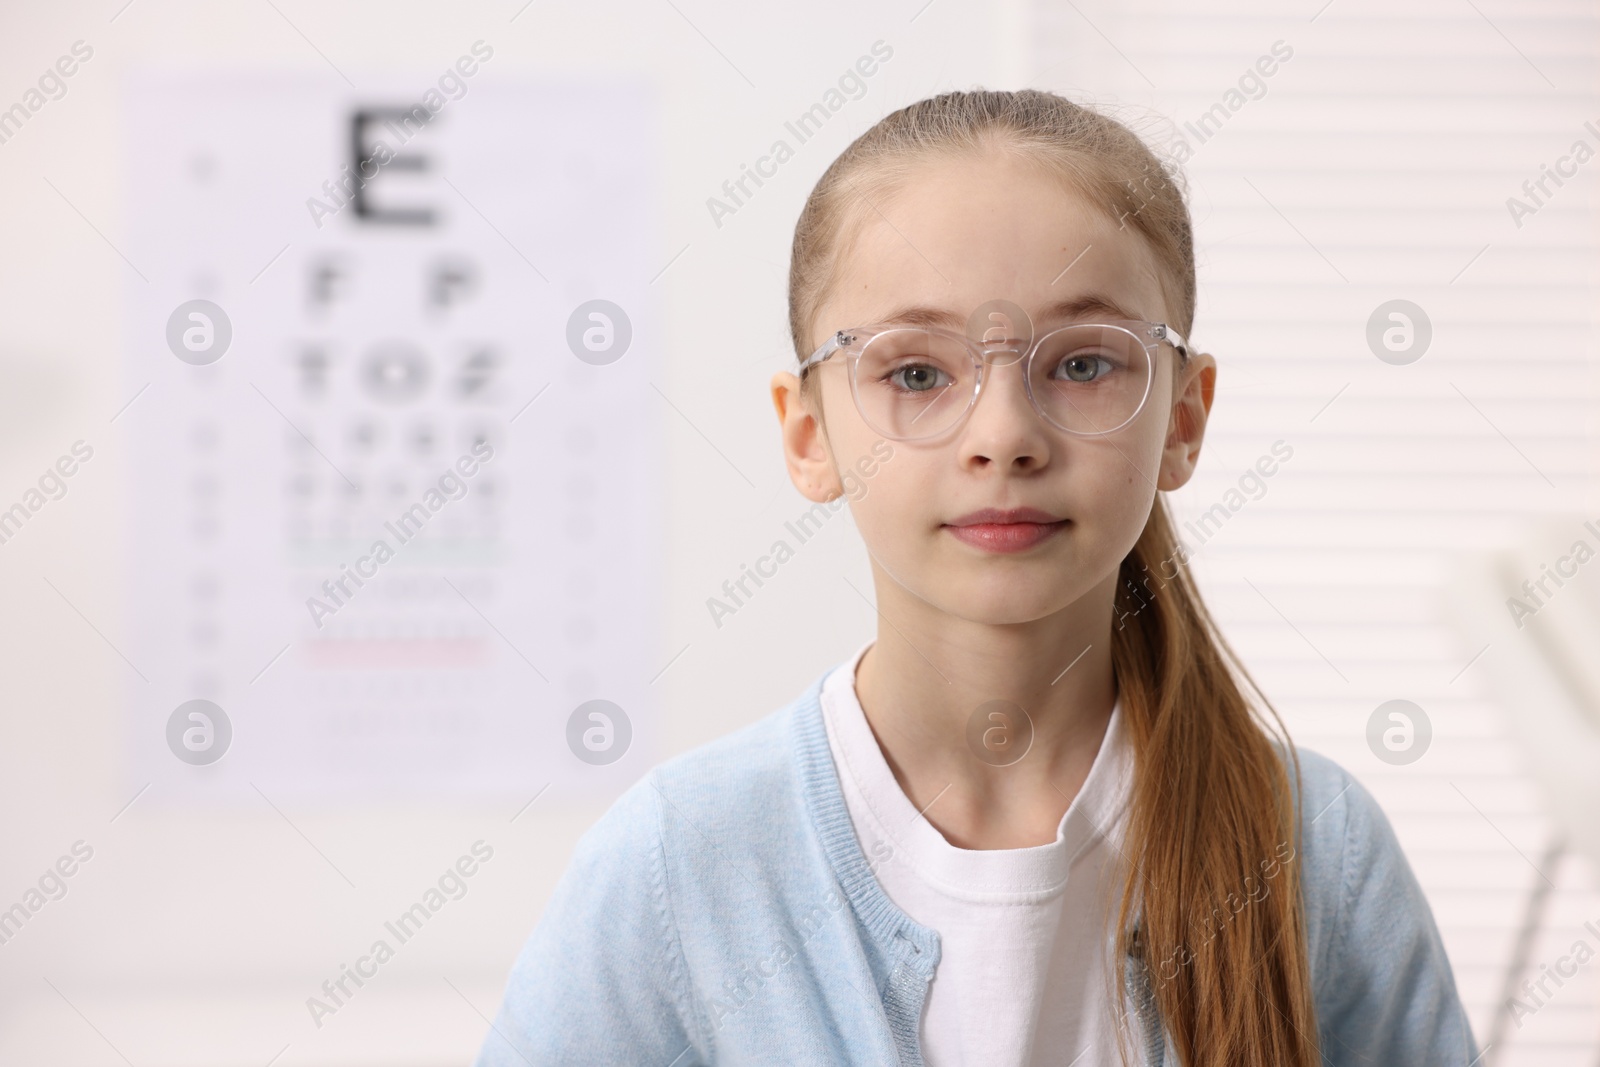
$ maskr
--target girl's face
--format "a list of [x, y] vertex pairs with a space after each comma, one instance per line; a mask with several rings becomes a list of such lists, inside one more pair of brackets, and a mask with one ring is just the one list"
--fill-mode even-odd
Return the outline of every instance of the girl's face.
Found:
[[[796, 376], [781, 373], [772, 380], [792, 479], [809, 498], [822, 501], [849, 490], [853, 516], [876, 567], [914, 596], [946, 614], [988, 624], [1025, 623], [1053, 614], [1100, 588], [1109, 604], [1118, 568], [1145, 526], [1156, 492], [1184, 485], [1194, 468], [1216, 371], [1212, 357], [1194, 352], [1180, 379], [1174, 376], [1178, 355], [1165, 343], [1158, 348], [1151, 391], [1135, 420], [1104, 438], [1073, 436], [1041, 420], [1024, 392], [1019, 363], [987, 368], [981, 396], [962, 425], [930, 442], [885, 441], [864, 422], [852, 396], [843, 353], [814, 368], [826, 430], [798, 401]], [[1017, 303], [1032, 317], [1035, 335], [1067, 323], [1135, 319], [1169, 322], [1153, 252], [1131, 227], [1120, 226], [1038, 169], [1006, 153], [980, 159], [951, 159], [927, 164], [890, 199], [857, 207], [866, 219], [812, 325], [811, 347], [838, 330], [889, 321], [903, 308], [931, 308], [949, 315], [945, 327], [961, 333], [977, 307], [996, 298]], [[980, 509], [1035, 509], [1054, 520], [1034, 528], [962, 529]], [[1027, 534], [1004, 551], [984, 535]], [[1052, 310], [1064, 302], [1077, 302], [1077, 310]]]

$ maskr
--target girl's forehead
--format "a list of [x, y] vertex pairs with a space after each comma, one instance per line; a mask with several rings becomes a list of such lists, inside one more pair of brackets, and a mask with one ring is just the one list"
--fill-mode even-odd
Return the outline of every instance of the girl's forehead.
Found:
[[831, 331], [833, 317], [852, 318], [848, 326], [888, 320], [901, 308], [932, 309], [960, 321], [987, 300], [1011, 300], [1042, 322], [1066, 304], [1103, 304], [1101, 316], [1162, 320], [1166, 317], [1154, 251], [1127, 220], [1114, 220], [1064, 183], [1037, 170], [1001, 161], [994, 166], [949, 164], [922, 171], [890, 196], [875, 198], [865, 207], [846, 254], [839, 258], [820, 330]]

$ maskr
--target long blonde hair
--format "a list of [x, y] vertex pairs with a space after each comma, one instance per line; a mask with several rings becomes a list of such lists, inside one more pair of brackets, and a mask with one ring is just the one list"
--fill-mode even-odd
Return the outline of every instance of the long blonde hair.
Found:
[[[1317, 1067], [1320, 1061], [1299, 876], [1297, 826], [1288, 770], [1269, 730], [1275, 728], [1293, 760], [1282, 723], [1210, 617], [1188, 573], [1164, 498], [1158, 496], [1136, 545], [1121, 564], [1112, 657], [1135, 765], [1125, 851], [1130, 860], [1118, 915], [1116, 980], [1123, 987], [1130, 958], [1149, 975], [1155, 1005], [1184, 1067]], [[847, 147], [820, 178], [797, 220], [789, 284], [789, 323], [798, 359], [810, 354], [812, 322], [867, 211], [860, 210], [864, 199], [880, 205], [933, 158], [1011, 151], [1044, 165], [1112, 219], [1129, 223], [1156, 254], [1173, 326], [1186, 336], [1192, 328], [1196, 297], [1192, 225], [1177, 171], [1162, 164], [1134, 132], [1112, 118], [1047, 91], [946, 92], [891, 113]], [[1266, 711], [1258, 716], [1241, 685], [1248, 684]]]

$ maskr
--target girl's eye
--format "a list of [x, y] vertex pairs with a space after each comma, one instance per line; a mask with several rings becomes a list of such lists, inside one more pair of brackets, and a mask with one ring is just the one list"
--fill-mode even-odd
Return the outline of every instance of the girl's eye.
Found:
[[1103, 378], [1115, 369], [1115, 364], [1102, 356], [1091, 354], [1073, 354], [1064, 358], [1057, 364], [1053, 377], [1059, 380], [1081, 383], [1089, 383]]
[[904, 391], [913, 393], [930, 391], [949, 384], [949, 376], [941, 369], [930, 364], [910, 363], [894, 369], [887, 375], [890, 383]]

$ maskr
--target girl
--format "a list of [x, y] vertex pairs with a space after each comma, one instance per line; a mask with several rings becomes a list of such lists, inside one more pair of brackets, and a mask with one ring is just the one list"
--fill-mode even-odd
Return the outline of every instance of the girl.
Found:
[[892, 113], [847, 148], [813, 189], [797, 225], [790, 279], [790, 326], [801, 366], [771, 382], [790, 479], [819, 507], [845, 492], [872, 563], [878, 634], [784, 708], [729, 737], [666, 763], [629, 790], [586, 836], [517, 963], [478, 1064], [1181, 1065], [1185, 1067], [1468, 1066], [1478, 1056], [1431, 913], [1384, 816], [1368, 793], [1334, 763], [1270, 734], [1242, 687], [1252, 684], [1201, 604], [1162, 498], [1193, 475], [1215, 390], [1216, 360], [1186, 343], [1197, 301], [1191, 223], [1176, 177], [1123, 125], [1045, 91], [947, 93]]

